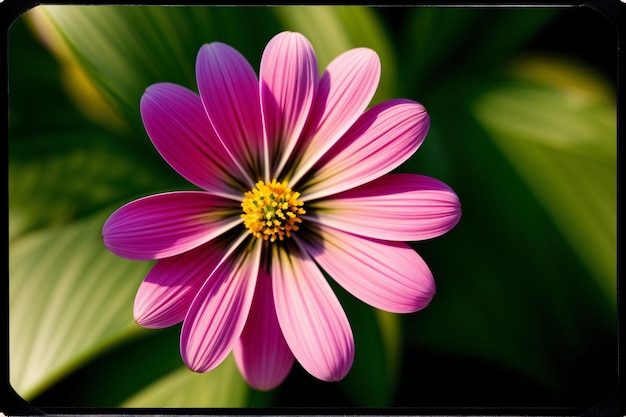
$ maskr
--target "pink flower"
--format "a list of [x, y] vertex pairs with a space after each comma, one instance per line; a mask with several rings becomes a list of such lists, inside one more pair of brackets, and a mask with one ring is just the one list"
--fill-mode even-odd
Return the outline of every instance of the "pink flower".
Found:
[[177, 84], [161, 83], [149, 86], [141, 100], [141, 112], [146, 131], [159, 153], [178, 173], [202, 190], [156, 194], [127, 203], [112, 214], [103, 227], [103, 242], [113, 254], [136, 260], [158, 260], [137, 290], [134, 309], [136, 323], [149, 328], [162, 328], [182, 322], [180, 345], [183, 362], [193, 371], [206, 372], [216, 367], [233, 351], [237, 366], [250, 385], [261, 390], [274, 388], [286, 378], [296, 358], [306, 371], [324, 381], [340, 381], [350, 369], [354, 354], [354, 341], [349, 321], [322, 271], [362, 301], [378, 309], [400, 313], [414, 312], [426, 307], [436, 292], [432, 274], [422, 258], [405, 242], [437, 237], [454, 227], [462, 214], [458, 197], [445, 183], [417, 174], [389, 174], [417, 150], [429, 129], [429, 117], [422, 104], [406, 99], [390, 100], [366, 110], [379, 82], [380, 64], [376, 52], [366, 48], [351, 49], [334, 59], [319, 78], [315, 53], [307, 39], [298, 33], [283, 32], [274, 37], [265, 48], [260, 65], [259, 78], [240, 52], [220, 42], [203, 45], [197, 55], [196, 70], [199, 95]]

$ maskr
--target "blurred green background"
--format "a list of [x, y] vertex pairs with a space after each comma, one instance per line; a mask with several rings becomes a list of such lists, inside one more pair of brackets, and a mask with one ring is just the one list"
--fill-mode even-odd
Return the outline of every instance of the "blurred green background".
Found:
[[[19, 394], [37, 407], [560, 407], [588, 408], [601, 400], [616, 384], [617, 333], [616, 280], [616, 30], [604, 17], [589, 8], [463, 8], [323, 6], [240, 7], [39, 6], [19, 18], [9, 30], [9, 269], [10, 383]], [[296, 365], [284, 384], [271, 392], [259, 393], [248, 388], [230, 358], [212, 373], [194, 374], [183, 366], [178, 349], [179, 326], [157, 331], [142, 329], [133, 322], [132, 305], [136, 290], [152, 263], [128, 261], [110, 254], [101, 243], [101, 225], [114, 209], [135, 198], [162, 191], [192, 188], [157, 155], [140, 123], [139, 100], [146, 86], [166, 80], [195, 89], [195, 56], [201, 44], [221, 40], [240, 50], [256, 69], [266, 42], [281, 30], [300, 31], [312, 41], [322, 70], [333, 57], [354, 46], [370, 46], [382, 57], [382, 81], [373, 103], [400, 96], [423, 102], [431, 115], [431, 129], [422, 148], [397, 171], [430, 174], [453, 187], [461, 199], [464, 214], [458, 226], [440, 238], [412, 244], [432, 268], [439, 291], [430, 306], [416, 314], [396, 315], [375, 311], [336, 287], [354, 330], [357, 357], [349, 376], [339, 383], [318, 382]]]

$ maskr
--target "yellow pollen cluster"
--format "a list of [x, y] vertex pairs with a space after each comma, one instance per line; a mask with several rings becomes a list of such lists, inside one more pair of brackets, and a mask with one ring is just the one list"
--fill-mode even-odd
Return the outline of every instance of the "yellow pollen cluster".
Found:
[[297, 224], [303, 222], [298, 216], [306, 213], [302, 202], [298, 200], [300, 193], [292, 191], [287, 185], [287, 180], [280, 183], [275, 179], [271, 183], [265, 184], [264, 180], [256, 183], [256, 188], [245, 193], [245, 197], [241, 204], [244, 214], [240, 215], [244, 220], [244, 224], [255, 237], [274, 242], [291, 236], [291, 232], [299, 229]]

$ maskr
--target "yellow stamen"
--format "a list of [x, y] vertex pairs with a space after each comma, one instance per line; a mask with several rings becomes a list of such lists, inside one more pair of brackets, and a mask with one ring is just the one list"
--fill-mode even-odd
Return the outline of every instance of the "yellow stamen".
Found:
[[256, 183], [256, 188], [246, 192], [241, 205], [244, 213], [240, 216], [244, 219], [244, 224], [255, 237], [274, 242], [278, 240], [282, 241], [286, 237], [291, 237], [291, 232], [299, 229], [298, 223], [302, 223], [302, 219], [298, 216], [306, 213], [302, 202], [298, 200], [300, 194], [291, 190], [287, 185], [287, 181], [279, 182], [274, 178], [271, 183], [265, 184], [264, 180]]

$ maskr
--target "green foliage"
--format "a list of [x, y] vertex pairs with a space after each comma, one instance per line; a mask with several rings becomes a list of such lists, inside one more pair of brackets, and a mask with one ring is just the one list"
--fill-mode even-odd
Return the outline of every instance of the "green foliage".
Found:
[[406, 35], [403, 39], [402, 50], [411, 52], [406, 54], [403, 61], [407, 68], [400, 74], [403, 82], [409, 89], [424, 94], [425, 90], [432, 90], [432, 86], [437, 86], [447, 78], [458, 79], [464, 78], [475, 79], [495, 73], [515, 55], [517, 49], [555, 14], [555, 9], [543, 9], [525, 8], [512, 10], [468, 8], [434, 8], [417, 7], [407, 10], [408, 22], [404, 27]]
[[[418, 320], [410, 321], [409, 342], [416, 347], [467, 356], [497, 364], [524, 378], [528, 378], [556, 397], [572, 392], [579, 381], [566, 377], [568, 371], [580, 365], [575, 362], [592, 350], [615, 343], [616, 307], [616, 161], [615, 102], [601, 92], [594, 77], [567, 67], [558, 67], [558, 80], [532, 76], [526, 64], [516, 62], [510, 71], [478, 84], [467, 84], [460, 80], [443, 85], [428, 106], [433, 120], [452, 118], [454, 123], [433, 124], [428, 141], [406, 168], [425, 171], [454, 185], [463, 205], [463, 216], [458, 226], [443, 237], [416, 245], [438, 277], [438, 294]], [[536, 63], [543, 68], [554, 68], [554, 62], [542, 59]], [[568, 78], [577, 81], [568, 87], [561, 85]]]
[[9, 256], [10, 292], [10, 321], [11, 381], [15, 389], [26, 398], [31, 398], [72, 370], [124, 338], [134, 337], [139, 328], [132, 321], [132, 300], [138, 284], [128, 277], [143, 276], [147, 271], [147, 264], [134, 262], [122, 259], [102, 250], [101, 235], [101, 226], [110, 209], [98, 215], [75, 221], [61, 227], [51, 227], [28, 234], [12, 243]]
[[186, 407], [213, 407], [217, 408], [234, 407], [239, 407], [246, 403], [247, 385], [238, 372], [233, 359], [231, 355], [214, 370], [204, 375], [191, 372], [184, 366], [177, 369], [148, 385], [134, 396], [121, 404], [122, 407], [163, 407], [167, 408]]
[[[525, 180], [584, 262], [606, 292], [611, 305], [616, 306], [615, 278], [617, 271], [616, 247], [617, 231], [617, 131], [615, 102], [613, 97], [597, 97], [599, 87], [591, 85], [592, 90], [579, 91], [550, 83], [529, 82], [519, 77], [496, 85], [477, 100], [474, 112], [501, 151]], [[562, 79], [572, 79], [570, 67], [558, 68]], [[573, 79], [573, 88], [582, 84]]]

